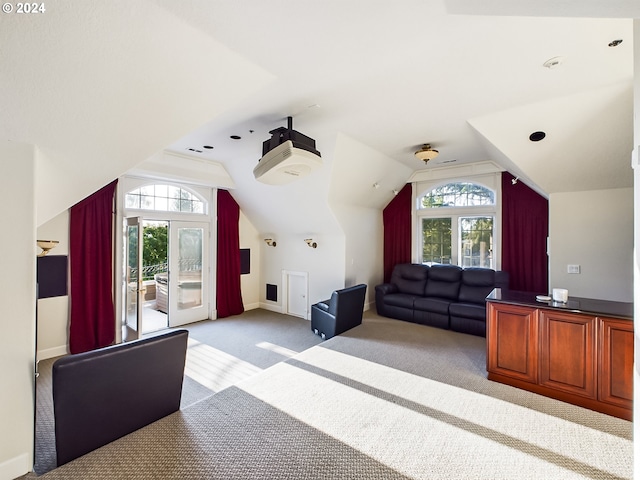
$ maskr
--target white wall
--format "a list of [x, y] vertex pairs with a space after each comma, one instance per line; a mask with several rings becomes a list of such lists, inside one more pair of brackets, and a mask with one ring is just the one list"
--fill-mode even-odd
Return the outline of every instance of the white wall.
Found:
[[[549, 200], [549, 218], [550, 288], [568, 288], [570, 296], [603, 299], [629, 302], [633, 301], [633, 188], [551, 194]], [[580, 265], [580, 274], [567, 274], [568, 264]]]
[[239, 229], [240, 249], [246, 248], [250, 249], [250, 273], [241, 275], [241, 289], [243, 302], [245, 310], [251, 310], [259, 307], [260, 299], [260, 293], [259, 289], [260, 283], [260, 271], [259, 273], [261, 249], [264, 242], [260, 237], [256, 229], [242, 212], [240, 212]]
[[345, 232], [345, 286], [351, 286], [363, 283], [367, 285], [367, 293], [365, 303], [365, 310], [369, 309], [375, 301], [375, 285], [383, 283], [383, 230], [382, 211], [375, 209], [369, 209], [362, 207], [354, 207], [342, 206], [335, 209], [336, 215]]
[[[69, 295], [47, 298], [38, 300], [37, 346], [38, 360], [48, 359], [68, 353]], [[65, 211], [37, 229], [37, 239], [56, 240], [60, 242], [54, 249], [50, 251], [49, 255], [68, 255], [69, 249], [69, 212]]]
[[29, 472], [33, 465], [34, 413], [34, 373], [35, 357], [36, 255], [38, 251], [36, 247], [35, 176], [36, 152], [32, 146], [5, 141], [0, 143], [0, 206], [5, 232], [0, 237], [0, 252], [3, 252], [2, 261], [3, 275], [0, 282], [0, 418], [0, 480], [9, 480]]
[[[280, 234], [276, 232], [268, 235], [277, 240], [277, 247], [269, 247], [262, 240], [260, 271], [260, 301], [261, 307], [274, 311], [283, 312], [284, 307], [282, 302], [283, 294], [282, 270], [297, 272], [303, 272], [308, 274], [308, 282], [309, 291], [307, 308], [310, 313], [310, 305], [324, 299], [328, 298], [333, 290], [344, 287], [345, 257], [344, 242], [344, 235], [311, 232], [296, 234]], [[277, 302], [266, 301], [266, 284], [275, 284], [278, 288], [278, 297]], [[310, 248], [303, 240], [312, 237], [318, 244], [317, 248]]]

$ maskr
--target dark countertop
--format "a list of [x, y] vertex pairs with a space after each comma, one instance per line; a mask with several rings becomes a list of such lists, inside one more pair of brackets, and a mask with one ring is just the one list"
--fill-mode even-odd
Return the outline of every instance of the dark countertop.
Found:
[[575, 297], [569, 297], [568, 302], [564, 303], [549, 301], [536, 301], [536, 293], [532, 292], [513, 291], [504, 289], [496, 288], [487, 297], [487, 302], [492, 302], [540, 308], [550, 309], [574, 313], [601, 316], [613, 317], [631, 320], [633, 319], [633, 303], [604, 300]]

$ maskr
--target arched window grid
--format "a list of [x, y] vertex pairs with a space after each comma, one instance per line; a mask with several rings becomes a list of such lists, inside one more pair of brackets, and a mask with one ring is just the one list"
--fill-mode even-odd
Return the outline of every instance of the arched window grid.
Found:
[[494, 206], [496, 202], [496, 193], [491, 189], [478, 183], [467, 181], [459, 181], [445, 183], [434, 187], [418, 197], [418, 209], [444, 208], [467, 207]]
[[124, 199], [124, 207], [128, 209], [150, 211], [178, 213], [207, 215], [207, 202], [199, 195], [182, 186], [167, 184], [156, 184], [154, 183], [141, 186], [126, 193]]

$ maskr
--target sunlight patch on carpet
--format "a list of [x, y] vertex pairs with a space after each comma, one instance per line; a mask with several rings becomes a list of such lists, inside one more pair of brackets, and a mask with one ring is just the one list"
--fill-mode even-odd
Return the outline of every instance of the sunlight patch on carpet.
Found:
[[288, 358], [292, 357], [298, 354], [299, 352], [268, 342], [264, 341], [256, 344], [256, 348], [257, 347], [273, 352]]
[[[434, 474], [445, 461], [441, 454], [454, 459], [461, 465], [474, 465], [475, 478], [522, 478], [521, 465], [527, 465], [527, 478], [598, 478], [605, 472], [619, 478], [630, 478], [629, 463], [620, 460], [622, 451], [632, 455], [632, 441], [575, 423], [520, 405], [324, 348], [313, 347], [288, 362], [279, 364], [261, 374], [265, 382], [242, 382], [237, 387], [405, 475], [421, 477], [426, 472]], [[439, 368], [435, 365], [425, 365], [426, 370]], [[540, 396], [540, 401], [556, 402]], [[495, 388], [505, 388], [497, 383]]]
[[263, 370], [254, 365], [213, 347], [190, 338], [188, 342], [188, 346], [185, 369], [185, 374], [197, 382], [215, 392], [218, 392], [223, 389], [262, 371]]

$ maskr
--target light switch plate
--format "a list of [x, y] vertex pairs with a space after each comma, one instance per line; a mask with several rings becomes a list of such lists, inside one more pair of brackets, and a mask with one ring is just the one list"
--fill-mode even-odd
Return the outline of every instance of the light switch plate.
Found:
[[569, 264], [568, 266], [567, 264], [567, 273], [570, 274], [580, 274], [580, 265], [573, 265]]

